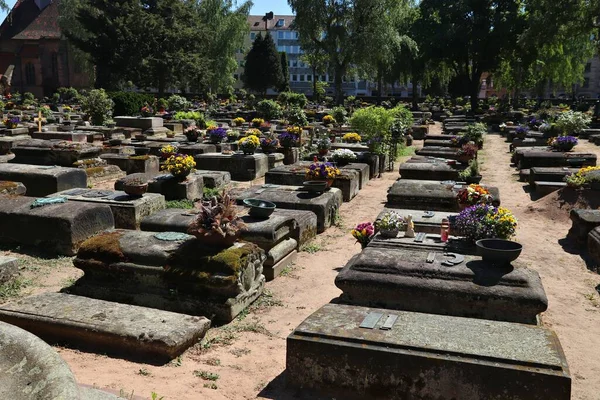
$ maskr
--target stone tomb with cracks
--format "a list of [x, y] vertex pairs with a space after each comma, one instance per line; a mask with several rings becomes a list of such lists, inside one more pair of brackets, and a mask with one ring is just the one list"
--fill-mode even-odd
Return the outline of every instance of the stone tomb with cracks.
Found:
[[400, 165], [399, 172], [402, 179], [419, 180], [437, 180], [441, 181], [448, 180], [460, 181], [461, 179], [459, 174], [465, 168], [455, 165], [449, 165], [446, 160], [434, 159], [435, 158], [415, 157]]
[[236, 154], [229, 155], [217, 153], [210, 153], [206, 154], [200, 154], [195, 156], [196, 167], [201, 170], [205, 170], [226, 171], [230, 173], [232, 179], [238, 181], [251, 181], [263, 177], [269, 169], [269, 157], [265, 154], [257, 153], [252, 155]]
[[52, 166], [72, 167], [78, 161], [97, 158], [102, 151], [102, 147], [93, 145], [88, 143], [80, 143], [58, 140], [51, 140], [31, 139], [15, 145], [12, 150], [16, 157], [10, 163]]
[[203, 244], [193, 236], [173, 232], [164, 233], [116, 230], [102, 233], [84, 243], [75, 258], [74, 266], [84, 271], [84, 276], [69, 290], [75, 294], [98, 299], [142, 306], [193, 315], [201, 315], [223, 322], [230, 322], [262, 293], [264, 286], [263, 264], [266, 258], [264, 251], [254, 244], [246, 242], [239, 242], [230, 247], [223, 248], [213, 245]]

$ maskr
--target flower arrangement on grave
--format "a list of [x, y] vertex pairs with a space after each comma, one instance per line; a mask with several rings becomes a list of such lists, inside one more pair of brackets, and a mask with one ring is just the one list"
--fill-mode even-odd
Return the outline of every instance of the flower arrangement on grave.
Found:
[[53, 116], [53, 114], [49, 106], [45, 105], [38, 108], [38, 112], [41, 112], [43, 118], [49, 118]]
[[364, 222], [366, 223], [361, 223], [357, 225], [354, 229], [350, 231], [351, 235], [355, 238], [357, 242], [361, 244], [362, 249], [366, 248], [372, 238], [374, 234], [374, 225], [370, 222]]
[[20, 118], [18, 117], [11, 117], [10, 118], [6, 118], [3, 122], [6, 128], [9, 129], [13, 129], [17, 128], [17, 127], [20, 122]]
[[347, 143], [360, 143], [362, 139], [360, 135], [358, 133], [352, 132], [354, 133], [349, 133], [345, 134], [342, 138], [343, 141]]
[[474, 158], [476, 158], [479, 147], [473, 143], [469, 142], [470, 143], [463, 144], [458, 152], [459, 158], [460, 156], [461, 161], [469, 161]]
[[287, 133], [293, 134], [301, 138], [303, 131], [302, 127], [296, 126], [287, 127]]
[[197, 142], [198, 139], [202, 137], [202, 132], [198, 127], [194, 126], [191, 126], [187, 128], [183, 132], [189, 142]]
[[64, 106], [63, 108], [63, 112], [66, 113], [71, 113], [73, 111], [72, 107], [68, 106]]
[[283, 148], [288, 149], [292, 148], [293, 147], [298, 147], [300, 144], [300, 139], [299, 135], [293, 134], [295, 133], [286, 132], [281, 134], [278, 137], [280, 143]]
[[482, 178], [480, 174], [480, 168], [479, 163], [477, 159], [472, 159], [469, 163], [468, 167], [464, 170], [459, 173], [460, 178], [464, 180], [467, 184], [478, 184]]
[[237, 209], [235, 200], [224, 190], [221, 194], [201, 203], [197, 215], [188, 227], [187, 233], [194, 236], [202, 243], [227, 247], [231, 246], [238, 238], [241, 231], [245, 226], [242, 219], [237, 214]]
[[323, 124], [327, 126], [328, 125], [332, 125], [336, 123], [336, 122], [335, 118], [331, 115], [327, 115], [323, 117], [322, 122]]
[[328, 162], [323, 163], [315, 162], [306, 169], [306, 179], [310, 181], [313, 180], [327, 181], [329, 187], [333, 182], [333, 180], [341, 174], [340, 170], [332, 164]]
[[227, 137], [229, 142], [234, 142], [238, 140], [241, 134], [238, 130], [227, 130]]
[[335, 149], [337, 150], [333, 151], [332, 157], [333, 161], [337, 163], [339, 165], [346, 165], [351, 162], [356, 160], [357, 158], [356, 154], [352, 151], [348, 149]]
[[331, 147], [331, 142], [330, 138], [326, 137], [322, 137], [317, 140], [317, 141], [316, 145], [320, 155], [326, 155]]
[[588, 128], [591, 123], [591, 117], [585, 113], [579, 112], [567, 111], [559, 114], [556, 120], [557, 129], [563, 134], [568, 135], [577, 135], [583, 132], [583, 130]]
[[259, 129], [263, 132], [270, 131], [271, 129], [271, 123], [269, 122], [263, 122], [262, 124], [261, 122]]
[[252, 121], [252, 127], [257, 128], [261, 127], [261, 125], [265, 123], [264, 119], [260, 118], [254, 118]]
[[484, 204], [490, 203], [493, 199], [489, 191], [485, 188], [477, 184], [472, 184], [460, 190], [457, 195], [458, 202], [460, 205], [464, 205], [471, 206], [477, 204], [486, 203]]
[[185, 177], [190, 174], [190, 173], [196, 165], [193, 156], [189, 155], [179, 154], [174, 154], [167, 159], [164, 164], [163, 169], [170, 173], [177, 178], [181, 178]]
[[560, 136], [549, 139], [548, 144], [551, 148], [557, 151], [565, 152], [570, 151], [578, 144], [578, 139], [573, 136]]
[[517, 227], [517, 220], [513, 214], [507, 209], [486, 204], [477, 204], [462, 211], [457, 215], [450, 218], [450, 222], [451, 230], [456, 234], [464, 237], [471, 242], [476, 242], [477, 240], [489, 238], [496, 238], [508, 240], [515, 235]]
[[574, 188], [579, 188], [583, 186], [592, 182], [592, 177], [596, 177], [600, 172], [600, 167], [585, 167], [580, 169], [577, 173], [569, 175], [564, 179], [568, 186]]
[[140, 112], [142, 117], [150, 117], [154, 115], [154, 111], [152, 107], [149, 105], [147, 104], [141, 108]]
[[520, 125], [516, 128], [515, 132], [518, 137], [524, 138], [529, 131], [529, 127], [524, 125]]
[[280, 142], [279, 141], [274, 135], [275, 134], [268, 134], [265, 138], [260, 139], [260, 145], [263, 152], [267, 154], [274, 152], [279, 146]]
[[407, 219], [396, 212], [392, 211], [384, 214], [382, 218], [375, 223], [375, 227], [381, 232], [382, 236], [389, 237], [396, 237], [400, 231], [406, 228], [407, 224]]
[[239, 148], [243, 151], [244, 154], [253, 154], [260, 145], [260, 140], [258, 136], [252, 135], [239, 139], [238, 144]]
[[528, 121], [528, 126], [532, 129], [539, 129], [540, 126], [546, 122], [534, 116], [532, 116]]
[[253, 135], [255, 136], [259, 136], [261, 135], [261, 131], [260, 130], [255, 128], [252, 128], [245, 131], [245, 136], [249, 136]]
[[238, 127], [243, 125], [246, 122], [244, 118], [238, 117], [233, 120], [233, 124]]
[[179, 149], [175, 146], [170, 144], [163, 146], [159, 151], [161, 158], [166, 159], [176, 154], [178, 150]]
[[208, 135], [209, 135], [209, 139], [212, 143], [217, 144], [223, 142], [227, 137], [227, 130], [224, 128], [215, 128], [207, 131]]

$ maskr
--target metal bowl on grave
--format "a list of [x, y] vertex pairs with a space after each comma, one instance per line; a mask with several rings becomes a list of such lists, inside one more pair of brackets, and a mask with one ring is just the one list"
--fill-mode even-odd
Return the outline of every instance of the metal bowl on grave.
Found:
[[523, 247], [520, 243], [502, 239], [481, 239], [476, 242], [477, 250], [477, 254], [485, 261], [487, 261], [497, 266], [505, 266], [510, 265], [511, 262], [516, 260], [521, 254]]
[[328, 186], [327, 182], [325, 181], [305, 181], [307, 182], [303, 182], [303, 189], [311, 193], [321, 193], [327, 190]]
[[256, 199], [246, 199], [242, 202], [250, 208], [249, 213], [250, 216], [258, 218], [268, 218], [275, 210], [277, 206], [273, 203], [268, 201]]

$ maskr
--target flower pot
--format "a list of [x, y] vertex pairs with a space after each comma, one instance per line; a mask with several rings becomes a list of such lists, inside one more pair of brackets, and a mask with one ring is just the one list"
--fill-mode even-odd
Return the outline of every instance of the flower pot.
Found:
[[150, 153], [150, 148], [146, 147], [135, 147], [134, 150], [136, 156], [140, 156], [147, 155]]
[[60, 131], [69, 132], [74, 131], [75, 129], [75, 125], [67, 124], [69, 125], [64, 124], [66, 125], [60, 125], [59, 128]]
[[274, 153], [277, 149], [276, 147], [272, 146], [264, 146], [266, 147], [261, 147], [263, 152], [263, 153], [268, 154]]
[[335, 160], [335, 162], [337, 165], [338, 166], [347, 166], [350, 162], [350, 160], [346, 159], [338, 159], [340, 160]]
[[476, 241], [477, 250], [477, 254], [482, 257], [483, 260], [497, 266], [506, 266], [519, 257], [522, 251], [522, 245], [516, 242], [502, 239], [484, 239]]
[[267, 201], [255, 199], [246, 199], [242, 202], [250, 208], [249, 215], [258, 218], [268, 218], [274, 212], [276, 208], [275, 204]]
[[198, 136], [186, 136], [188, 142], [192, 143], [196, 143], [198, 140]]
[[396, 238], [400, 232], [399, 229], [392, 229], [394, 230], [388, 229], [381, 229], [380, 232], [379, 232], [382, 237], [387, 238]]
[[321, 156], [325, 156], [329, 153], [329, 149], [319, 149], [319, 155]]
[[473, 159], [473, 157], [466, 155], [461, 155], [457, 157], [457, 160], [462, 163], [467, 164]]
[[140, 197], [144, 195], [147, 191], [148, 185], [146, 184], [129, 184], [125, 183], [123, 187], [123, 191], [130, 196], [136, 197]]
[[251, 155], [255, 154], [256, 149], [242, 149], [244, 155]]
[[172, 174], [175, 179], [179, 180], [183, 180], [187, 178], [190, 175], [191, 171], [192, 170], [186, 170], [186, 171], [176, 174]]
[[481, 174], [477, 176], [470, 176], [465, 178], [465, 182], [468, 184], [478, 184], [481, 182], [482, 178]]
[[325, 191], [329, 187], [327, 181], [313, 180], [315, 181], [308, 181], [303, 183], [303, 189], [311, 193], [320, 193]]

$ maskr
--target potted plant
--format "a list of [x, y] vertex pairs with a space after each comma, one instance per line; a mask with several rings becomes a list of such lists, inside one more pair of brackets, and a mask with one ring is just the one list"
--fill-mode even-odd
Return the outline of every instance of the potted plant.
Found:
[[150, 105], [149, 107], [148, 103], [141, 108], [140, 113], [142, 117], [150, 117], [154, 116], [154, 111]]
[[461, 148], [458, 152], [458, 161], [459, 161], [463, 163], [467, 163], [469, 162], [477, 156], [478, 146], [473, 143], [467, 143], [463, 145], [462, 146]]
[[290, 132], [289, 128], [288, 127], [288, 131], [279, 135], [278, 138], [281, 145], [284, 149], [289, 149], [293, 147], [298, 147], [300, 143], [300, 136], [294, 133]]
[[3, 123], [7, 129], [16, 129], [18, 125], [20, 122], [20, 118], [18, 117], [12, 117], [4, 119]]
[[256, 150], [260, 145], [260, 141], [258, 137], [254, 135], [250, 135], [239, 140], [238, 143], [239, 148], [243, 151], [244, 154], [249, 155], [254, 154]]
[[344, 166], [356, 160], [357, 158], [356, 154], [352, 151], [348, 149], [337, 149], [332, 153], [332, 158], [335, 163], [340, 166]]
[[189, 155], [181, 154], [173, 154], [166, 160], [162, 169], [167, 171], [177, 179], [183, 179], [187, 177], [196, 165], [193, 156]]
[[360, 143], [362, 139], [360, 135], [357, 133], [346, 133], [342, 138], [343, 141], [347, 143], [354, 144]]
[[357, 240], [357, 242], [361, 244], [361, 249], [365, 249], [371, 240], [374, 234], [374, 225], [370, 222], [369, 222], [359, 224], [351, 231], [351, 235]]
[[271, 130], [271, 123], [267, 122], [263, 122], [258, 129], [260, 129], [260, 131], [264, 133], [272, 131]]
[[327, 126], [331, 126], [336, 123], [336, 122], [335, 118], [331, 115], [325, 115], [322, 120], [323, 125]]
[[227, 130], [224, 128], [211, 128], [207, 130], [210, 142], [214, 144], [218, 144], [223, 142], [227, 137]]
[[230, 247], [239, 238], [241, 231], [245, 226], [241, 218], [237, 216], [237, 208], [235, 200], [231, 198], [229, 194], [224, 191], [221, 195], [213, 197], [209, 200], [201, 203], [199, 212], [191, 223], [188, 228], [188, 234], [193, 235], [203, 244], [221, 247]]
[[201, 133], [200, 129], [195, 126], [193, 126], [186, 128], [183, 133], [186, 137], [188, 142], [194, 143], [198, 141], [198, 140], [202, 135], [202, 131]]
[[548, 142], [549, 145], [553, 150], [561, 152], [567, 152], [572, 150], [578, 143], [578, 139], [573, 136], [568, 136], [560, 136], [553, 138], [551, 138]]
[[241, 134], [238, 130], [228, 130], [227, 133], [227, 138], [228, 142], [235, 142], [240, 139], [239, 138]]
[[323, 137], [317, 140], [317, 148], [319, 152], [319, 155], [324, 156], [328, 154], [329, 150], [331, 147], [331, 140], [327, 137]]
[[334, 179], [341, 174], [339, 169], [332, 164], [327, 162], [323, 163], [315, 162], [310, 165], [308, 169], [306, 169], [306, 179], [309, 181], [320, 181], [325, 182], [327, 187], [330, 187], [333, 183]]
[[168, 106], [168, 102], [164, 98], [160, 98], [157, 102], [157, 106], [159, 111], [159, 113], [165, 113]]
[[460, 178], [464, 180], [468, 184], [479, 184], [482, 178], [480, 172], [479, 163], [477, 159], [473, 159], [469, 162], [469, 166], [464, 170], [460, 172]]
[[260, 145], [262, 150], [265, 154], [269, 154], [274, 152], [279, 146], [279, 141], [273, 134], [268, 134], [265, 138], [260, 139]]
[[265, 123], [264, 119], [260, 118], [254, 118], [251, 123], [253, 128], [260, 128], [263, 123]]
[[393, 211], [384, 214], [382, 218], [378, 221], [377, 221], [375, 225], [381, 235], [386, 238], [394, 238], [398, 236], [399, 232], [405, 228], [407, 224], [406, 219], [397, 213]]
[[454, 217], [450, 217], [450, 225], [452, 232], [463, 237], [467, 240], [474, 243], [482, 239], [495, 238], [508, 240], [515, 235], [517, 226], [517, 220], [514, 216], [508, 209], [487, 204], [477, 204], [467, 208]]
[[128, 195], [134, 197], [140, 197], [144, 195], [147, 191], [148, 183], [140, 178], [129, 178], [124, 181], [123, 186], [123, 191]]
[[517, 138], [524, 139], [529, 131], [529, 127], [528, 127], [524, 125], [521, 125], [517, 127], [515, 132]]
[[244, 118], [238, 117], [233, 120], [233, 124], [237, 127], [238, 127], [242, 126], [245, 122]]
[[470, 206], [477, 204], [486, 204], [492, 202], [492, 197], [489, 191], [485, 188], [477, 184], [470, 184], [470, 185], [460, 190], [457, 195], [458, 205], [463, 209]]
[[173, 155], [177, 154], [178, 149], [176, 146], [169, 144], [164, 146], [159, 150], [159, 151], [161, 158], [166, 160], [167, 159]]

